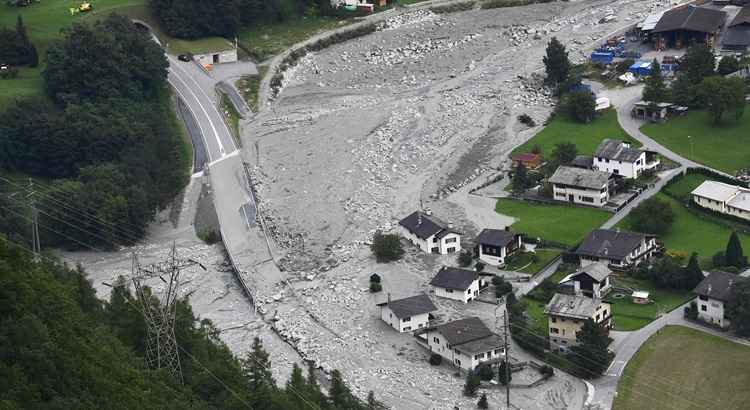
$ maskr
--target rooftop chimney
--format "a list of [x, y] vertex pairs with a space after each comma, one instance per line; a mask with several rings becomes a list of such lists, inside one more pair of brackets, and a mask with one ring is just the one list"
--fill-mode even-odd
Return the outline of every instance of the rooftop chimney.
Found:
[[454, 227], [454, 225], [452, 221], [449, 221], [448, 224], [448, 229], [453, 229]]
[[431, 216], [432, 214], [432, 212], [430, 208], [426, 208], [425, 211], [424, 211], [427, 216]]
[[421, 225], [422, 223], [422, 213], [423, 212], [419, 211], [417, 213], [418, 218], [417, 222], [417, 226]]
[[708, 293], [711, 293], [712, 289], [712, 286], [709, 282], [708, 286], [707, 291], [708, 289]]

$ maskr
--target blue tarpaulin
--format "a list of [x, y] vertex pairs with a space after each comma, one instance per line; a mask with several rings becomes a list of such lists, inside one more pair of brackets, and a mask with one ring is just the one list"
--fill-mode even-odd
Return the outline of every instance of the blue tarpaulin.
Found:
[[614, 58], [614, 54], [610, 52], [595, 52], [591, 54], [591, 60], [593, 63], [610, 64], [611, 64]]
[[630, 66], [629, 71], [636, 75], [641, 76], [649, 76], [651, 69], [651, 62], [645, 62], [639, 61]]

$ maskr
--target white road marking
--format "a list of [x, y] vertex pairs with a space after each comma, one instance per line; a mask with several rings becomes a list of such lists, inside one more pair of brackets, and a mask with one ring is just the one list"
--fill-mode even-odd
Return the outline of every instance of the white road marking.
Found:
[[199, 106], [205, 115], [209, 123], [210, 124], [216, 140], [219, 145], [220, 152], [223, 157], [225, 155], [224, 148], [216, 128], [208, 112], [195, 93], [179, 75], [175, 74], [175, 78], [184, 84], [187, 90], [192, 94], [196, 101]]
[[178, 93], [183, 100], [188, 109], [193, 115], [195, 121], [200, 129], [202, 138], [205, 145], [205, 150], [208, 157], [209, 161], [211, 161], [211, 154], [206, 138], [205, 132], [201, 124], [192, 108], [185, 97], [180, 91], [172, 82], [168, 77], [168, 83], [172, 84], [172, 88]]
[[235, 156], [239, 155], [239, 150], [235, 150], [230, 153], [226, 155], [221, 158], [214, 161], [208, 164], [209, 168], [225, 160]]
[[[175, 67], [183, 72], [187, 77], [190, 80], [195, 84], [200, 93], [204, 95], [211, 102], [211, 98], [208, 94], [207, 95], [203, 89], [192, 76], [188, 73], [178, 64], [176, 64]], [[222, 120], [221, 123], [225, 130], [227, 135], [231, 137], [231, 133], [226, 124]], [[237, 149], [234, 146], [234, 141], [230, 138], [233, 149]], [[217, 109], [217, 113], [220, 117], [221, 114]], [[223, 151], [223, 145], [222, 148]]]
[[[609, 367], [606, 372], [607, 372], [606, 375], [609, 376], [617, 377], [621, 374], [624, 367], [625, 361], [619, 360], [611, 363]], [[615, 366], [615, 365], [619, 365], [619, 371], [616, 371], [610, 372]]]

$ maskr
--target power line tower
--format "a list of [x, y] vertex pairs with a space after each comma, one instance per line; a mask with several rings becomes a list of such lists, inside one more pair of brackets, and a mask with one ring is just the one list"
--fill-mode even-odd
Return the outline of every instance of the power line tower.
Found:
[[[190, 259], [178, 259], [176, 247], [174, 243], [167, 260], [152, 265], [142, 266], [138, 261], [137, 256], [133, 253], [131, 277], [138, 303], [147, 325], [146, 352], [146, 358], [148, 365], [152, 368], [165, 368], [177, 380], [181, 383], [183, 382], [178, 347], [174, 331], [176, 312], [176, 303], [178, 295], [180, 274], [182, 269], [198, 264], [205, 271], [205, 267], [198, 262]], [[158, 304], [153, 303], [153, 296], [151, 291], [146, 288], [145, 281], [155, 278], [160, 279], [165, 285]]]
[[27, 198], [28, 198], [32, 216], [32, 248], [35, 261], [38, 261], [41, 250], [38, 223], [38, 217], [39, 213], [36, 204], [35, 196], [36, 193], [34, 188], [32, 179], [30, 177], [27, 184], [29, 184]]

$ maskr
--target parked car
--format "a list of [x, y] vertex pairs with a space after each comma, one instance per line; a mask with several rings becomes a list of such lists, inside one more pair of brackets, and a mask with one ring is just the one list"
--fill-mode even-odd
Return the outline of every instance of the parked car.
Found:
[[178, 55], [178, 60], [185, 62], [190, 62], [192, 59], [190, 55], [188, 54], [182, 54]]

